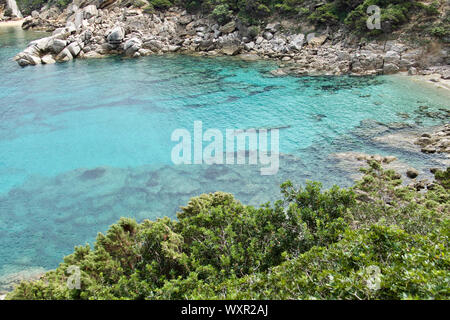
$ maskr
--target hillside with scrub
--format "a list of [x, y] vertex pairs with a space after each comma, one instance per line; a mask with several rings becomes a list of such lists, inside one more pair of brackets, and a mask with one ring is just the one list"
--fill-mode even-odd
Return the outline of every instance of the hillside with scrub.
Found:
[[[450, 169], [435, 172], [435, 182], [424, 192], [402, 184], [400, 175], [391, 170], [384, 170], [378, 162], [369, 160], [369, 167], [361, 169], [365, 176], [351, 188], [344, 189], [337, 186], [323, 191], [319, 183], [310, 182], [304, 187], [297, 188], [289, 181], [280, 186], [283, 199], [272, 204], [268, 203], [258, 208], [242, 204], [230, 194], [220, 192], [193, 197], [177, 215], [177, 220], [162, 218], [155, 221], [145, 220], [138, 224], [134, 219], [123, 218], [109, 228], [106, 234], [99, 234], [94, 246], [78, 246], [55, 270], [47, 272], [39, 281], [23, 282], [6, 298], [13, 299], [450, 299], [450, 263], [449, 254], [450, 220]], [[80, 267], [81, 289], [69, 289], [70, 266]]]
[[[400, 29], [404, 32], [414, 34], [419, 37], [434, 36], [448, 42], [450, 18], [449, 6], [447, 1], [439, 0], [414, 1], [408, 0], [397, 0], [393, 1], [379, 0], [353, 0], [349, 1], [341, 0], [328, 1], [312, 0], [170, 0], [84, 0], [72, 2], [80, 7], [92, 4], [100, 8], [110, 8], [116, 6], [130, 8], [140, 8], [149, 13], [167, 10], [174, 7], [183, 8], [190, 12], [200, 12], [213, 18], [221, 24], [225, 24], [235, 18], [239, 18], [244, 23], [256, 27], [270, 20], [292, 19], [300, 23], [307, 22], [312, 25], [332, 28], [345, 26], [349, 31], [360, 35], [367, 32], [366, 22], [368, 17], [367, 10], [370, 6], [378, 6], [381, 10], [381, 30], [374, 30], [370, 35], [378, 35], [391, 32]], [[17, 0], [18, 5], [24, 15], [31, 15], [32, 11], [54, 7], [62, 9], [73, 3], [69, 0]]]

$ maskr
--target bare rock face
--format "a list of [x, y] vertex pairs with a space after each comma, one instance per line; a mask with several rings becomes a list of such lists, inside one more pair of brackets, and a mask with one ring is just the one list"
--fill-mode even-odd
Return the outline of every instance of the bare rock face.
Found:
[[142, 45], [142, 41], [139, 39], [135, 37], [128, 40], [124, 43], [124, 47], [125, 53], [127, 56], [132, 56], [141, 49]]
[[219, 29], [222, 33], [227, 34], [232, 33], [236, 28], [236, 22], [234, 21], [230, 21], [230, 22], [226, 24]]
[[44, 7], [40, 12], [36, 11], [33, 11], [30, 16], [26, 17], [21, 27], [26, 30], [31, 29], [48, 31], [52, 31], [55, 29], [60, 27], [64, 27], [66, 23], [67, 13], [66, 11], [62, 12], [58, 7], [55, 6], [51, 7]]
[[26, 49], [14, 57], [14, 59], [19, 65], [23, 67], [29, 65], [36, 65], [41, 64], [40, 53], [43, 47], [45, 49], [45, 45], [49, 43], [48, 38], [44, 38], [39, 40], [38, 40], [30, 42], [30, 43]]
[[67, 50], [69, 51], [72, 56], [72, 57], [76, 57], [80, 52], [81, 51], [80, 44], [77, 42], [72, 42], [71, 44], [67, 46]]
[[305, 41], [305, 35], [303, 34], [298, 34], [290, 36], [289, 41], [290, 45], [289, 46], [290, 49], [297, 51], [301, 51]]
[[236, 44], [232, 43], [228, 43], [223, 46], [221, 50], [223, 54], [230, 56], [233, 56], [239, 53], [240, 49], [240, 47]]
[[120, 44], [123, 40], [125, 35], [125, 31], [124, 31], [123, 27], [117, 26], [108, 33], [107, 38], [108, 43], [114, 45]]
[[146, 39], [148, 40], [144, 40], [143, 47], [150, 50], [154, 52], [157, 52], [163, 48], [163, 44], [162, 41], [155, 39]]
[[89, 5], [84, 8], [83, 9], [83, 18], [87, 20], [88, 20], [93, 17], [95, 17], [98, 15], [98, 11], [96, 6], [94, 5]]
[[56, 62], [51, 54], [48, 54], [44, 56], [41, 59], [42, 63], [45, 64], [52, 64], [56, 63]]
[[400, 61], [400, 54], [397, 52], [392, 50], [387, 52], [386, 53], [384, 57], [384, 61], [385, 63], [389, 63], [398, 65]]
[[67, 45], [67, 41], [65, 40], [57, 39], [53, 39], [52, 43], [50, 45], [50, 51], [56, 54], [60, 53]]
[[435, 153], [439, 153], [450, 154], [450, 123], [445, 125], [437, 128], [433, 132], [429, 133], [425, 133], [414, 141], [414, 144], [418, 145], [423, 153], [428, 153], [430, 154]]
[[20, 66], [24, 67], [25, 66], [32, 65], [36, 65], [41, 64], [41, 59], [37, 56], [24, 53], [26, 54], [23, 54], [18, 58], [16, 60]]
[[312, 37], [312, 38], [308, 40], [308, 44], [313, 47], [317, 47], [323, 45], [327, 39], [329, 37], [326, 35], [322, 35], [317, 37]]
[[390, 63], [385, 63], [383, 67], [383, 73], [387, 75], [392, 74], [398, 73], [400, 70], [400, 69], [397, 65]]
[[66, 62], [74, 59], [71, 53], [68, 48], [65, 48], [56, 56], [56, 60], [62, 62]]

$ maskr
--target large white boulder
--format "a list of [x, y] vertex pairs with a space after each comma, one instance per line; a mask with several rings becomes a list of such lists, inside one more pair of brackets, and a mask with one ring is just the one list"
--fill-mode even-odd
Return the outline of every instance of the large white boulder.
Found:
[[109, 44], [119, 44], [123, 41], [125, 34], [125, 32], [123, 28], [119, 26], [118, 26], [114, 28], [108, 33], [107, 40]]
[[57, 39], [53, 39], [53, 40], [49, 48], [51, 52], [56, 53], [54, 54], [59, 54], [67, 45], [67, 41], [65, 40]]
[[41, 60], [39, 56], [32, 55], [27, 53], [22, 53], [17, 57], [15, 59], [19, 65], [23, 67], [29, 65], [36, 65], [41, 64]]
[[89, 5], [84, 8], [83, 9], [84, 19], [88, 19], [87, 20], [98, 15], [98, 11], [96, 6], [94, 5]]
[[128, 40], [124, 43], [124, 48], [126, 55], [131, 56], [140, 49], [141, 49], [142, 45], [142, 41], [139, 39], [135, 37]]
[[64, 62], [69, 61], [73, 59], [73, 57], [68, 48], [66, 48], [60, 52], [56, 57], [57, 62], [58, 61], [62, 61]]
[[43, 64], [53, 64], [57, 61], [54, 60], [52, 55], [50, 54], [48, 54], [44, 56], [41, 59]]
[[289, 41], [289, 48], [292, 50], [300, 51], [305, 42], [305, 35], [303, 34], [298, 34], [290, 36]]
[[71, 53], [72, 57], [75, 57], [80, 53], [81, 49], [79, 44], [77, 43], [79, 42], [73, 42], [67, 46], [67, 50]]

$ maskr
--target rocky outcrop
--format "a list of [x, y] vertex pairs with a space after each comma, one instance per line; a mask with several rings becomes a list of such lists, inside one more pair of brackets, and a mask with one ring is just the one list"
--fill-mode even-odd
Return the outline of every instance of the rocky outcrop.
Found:
[[[411, 74], [421, 73], [426, 66], [422, 58], [427, 54], [425, 49], [412, 47], [395, 41], [383, 41], [361, 44], [358, 40], [346, 38], [344, 31], [332, 32], [329, 29], [314, 33], [298, 33], [289, 21], [273, 22], [257, 30], [246, 25], [237, 18], [221, 26], [215, 21], [201, 15], [191, 15], [185, 11], [172, 8], [168, 11], [148, 14], [139, 9], [120, 8], [115, 2], [83, 1], [80, 6], [72, 3], [63, 12], [56, 8], [51, 8], [36, 12], [24, 20], [23, 28], [41, 29], [54, 31], [49, 47], [35, 48], [32, 44], [15, 58], [20, 65], [35, 65], [43, 62], [42, 57], [50, 55], [53, 60], [67, 61], [77, 57], [90, 58], [113, 54], [119, 54], [134, 57], [171, 52], [198, 53], [206, 55], [245, 55], [257, 56], [263, 59], [275, 59], [281, 61], [280, 69], [273, 72], [276, 77], [288, 74], [327, 74], [331, 75], [352, 74], [363, 75], [388, 74], [410, 70]], [[444, 48], [439, 54], [449, 57], [447, 52]]]
[[420, 147], [422, 152], [427, 153], [443, 153], [450, 154], [450, 123], [438, 128], [432, 132], [428, 133], [424, 133], [418, 138], [413, 142]]
[[390, 147], [404, 150], [408, 152], [420, 152], [430, 154], [437, 153], [442, 154], [445, 158], [450, 158], [450, 124], [445, 124], [445, 125], [434, 127], [432, 131], [428, 132], [422, 132], [412, 129], [401, 130], [399, 132], [383, 134], [372, 138], [372, 142], [384, 144]]

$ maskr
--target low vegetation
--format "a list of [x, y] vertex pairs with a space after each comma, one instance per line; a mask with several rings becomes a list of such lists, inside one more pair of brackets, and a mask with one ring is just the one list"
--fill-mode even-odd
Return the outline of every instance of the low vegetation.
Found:
[[[393, 171], [385, 170], [376, 161], [371, 161], [362, 180], [349, 189], [335, 187], [323, 191], [319, 183], [310, 182], [304, 187], [297, 188], [289, 181], [281, 186], [283, 200], [257, 208], [241, 204], [230, 194], [220, 192], [194, 197], [177, 215], [177, 221], [166, 218], [138, 223], [134, 219], [123, 218], [104, 234], [99, 234], [93, 249], [89, 245], [76, 247], [74, 253], [66, 257], [57, 269], [46, 273], [40, 281], [22, 283], [8, 295], [9, 299], [286, 299], [450, 299], [449, 219], [450, 205], [450, 169], [436, 172], [436, 182], [424, 193], [403, 185], [399, 175]], [[67, 282], [71, 265], [79, 266], [81, 273], [81, 289], [68, 289]]]
[[40, 11], [40, 9], [46, 5], [53, 6], [55, 6], [62, 9], [67, 7], [72, 1], [73, 0], [16, 0], [16, 2], [19, 8], [24, 16], [29, 15], [30, 15], [32, 11], [37, 10], [35, 11]]

